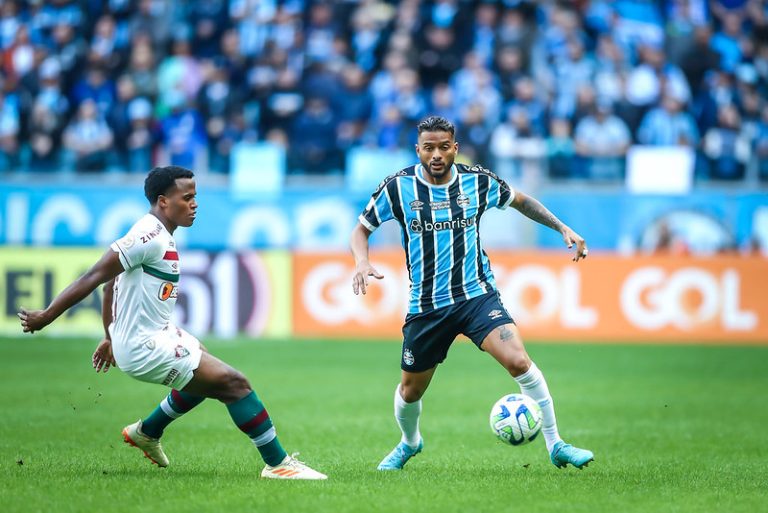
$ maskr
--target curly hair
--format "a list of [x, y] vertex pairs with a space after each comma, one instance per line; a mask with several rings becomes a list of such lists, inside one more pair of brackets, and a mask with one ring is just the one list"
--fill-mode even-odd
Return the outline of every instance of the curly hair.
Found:
[[160, 195], [165, 195], [168, 190], [175, 186], [176, 179], [183, 178], [193, 178], [194, 174], [191, 170], [178, 166], [166, 166], [162, 167], [154, 167], [148, 174], [145, 180], [144, 187], [145, 195], [151, 205], [155, 205]]

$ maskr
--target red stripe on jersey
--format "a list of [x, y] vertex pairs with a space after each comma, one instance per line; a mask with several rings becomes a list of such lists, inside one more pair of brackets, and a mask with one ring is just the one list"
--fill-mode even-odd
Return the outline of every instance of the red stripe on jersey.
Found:
[[178, 258], [178, 253], [175, 251], [167, 251], [164, 255], [163, 259], [166, 260], [173, 260], [178, 261], [179, 257]]

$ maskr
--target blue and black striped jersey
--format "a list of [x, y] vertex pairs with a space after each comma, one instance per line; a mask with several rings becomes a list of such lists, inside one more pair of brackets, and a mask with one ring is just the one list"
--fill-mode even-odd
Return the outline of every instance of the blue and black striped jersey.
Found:
[[411, 286], [408, 313], [419, 313], [451, 305], [497, 289], [488, 258], [482, 247], [479, 236], [479, 220], [488, 207], [507, 208], [514, 198], [514, 191], [498, 176], [481, 167], [453, 164], [451, 181], [443, 185], [433, 185], [425, 180], [422, 165], [411, 166], [387, 177], [376, 189], [359, 220], [369, 231], [373, 231], [386, 221], [394, 218], [400, 224]]

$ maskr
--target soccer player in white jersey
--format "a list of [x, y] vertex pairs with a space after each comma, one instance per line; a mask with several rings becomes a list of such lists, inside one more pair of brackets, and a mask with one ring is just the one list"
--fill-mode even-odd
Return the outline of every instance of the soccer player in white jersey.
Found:
[[369, 262], [369, 237], [385, 220], [394, 219], [400, 224], [411, 286], [409, 307], [403, 328], [401, 378], [394, 395], [395, 418], [402, 432], [401, 442], [379, 463], [378, 470], [400, 470], [411, 457], [422, 451], [424, 444], [419, 428], [421, 401], [439, 363], [443, 362], [454, 339], [462, 333], [500, 363], [518, 383], [522, 392], [538, 402], [543, 414], [543, 433], [551, 462], [559, 468], [571, 465], [581, 469], [594, 459], [592, 452], [565, 443], [559, 436], [552, 399], [543, 375], [527, 354], [517, 327], [501, 301], [490, 266], [479, 237], [479, 221], [485, 209], [513, 207], [528, 217], [559, 232], [568, 247], [576, 246], [574, 262], [584, 258], [588, 252], [584, 239], [563, 223], [534, 198], [512, 189], [496, 175], [479, 166], [466, 166], [454, 162], [458, 149], [454, 126], [442, 117], [429, 117], [418, 125], [417, 153], [420, 163], [400, 171], [385, 179], [374, 193], [351, 235], [351, 248], [356, 265], [352, 286], [355, 294], [366, 293], [370, 277], [384, 278]]
[[181, 266], [173, 234], [178, 226], [189, 227], [194, 223], [197, 207], [195, 180], [191, 171], [177, 166], [153, 168], [146, 177], [144, 190], [150, 205], [149, 213], [136, 222], [126, 235], [114, 242], [97, 263], [60, 293], [45, 310], [22, 310], [18, 313], [24, 333], [39, 331], [87, 296], [101, 284], [105, 284], [103, 312], [105, 335], [93, 354], [94, 369], [107, 371], [113, 364], [137, 380], [169, 386], [172, 390], [150, 415], [124, 428], [122, 433], [125, 442], [142, 450], [145, 456], [161, 468], [170, 464], [159, 441], [164, 430], [170, 423], [208, 398], [216, 399], [225, 404], [234, 422], [254, 443], [266, 464], [261, 473], [261, 477], [281, 479], [326, 479], [325, 475], [312, 469], [287, 453], [281, 446], [268, 413], [243, 374], [210, 354], [196, 338], [172, 323], [171, 315], [177, 298]]

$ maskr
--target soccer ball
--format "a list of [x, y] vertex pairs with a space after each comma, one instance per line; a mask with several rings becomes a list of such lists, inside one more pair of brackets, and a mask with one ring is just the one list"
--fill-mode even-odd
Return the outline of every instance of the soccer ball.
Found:
[[495, 435], [504, 443], [517, 446], [527, 444], [536, 438], [542, 426], [542, 411], [536, 401], [526, 395], [518, 394], [509, 394], [504, 396], [493, 405], [490, 415], [490, 426]]

